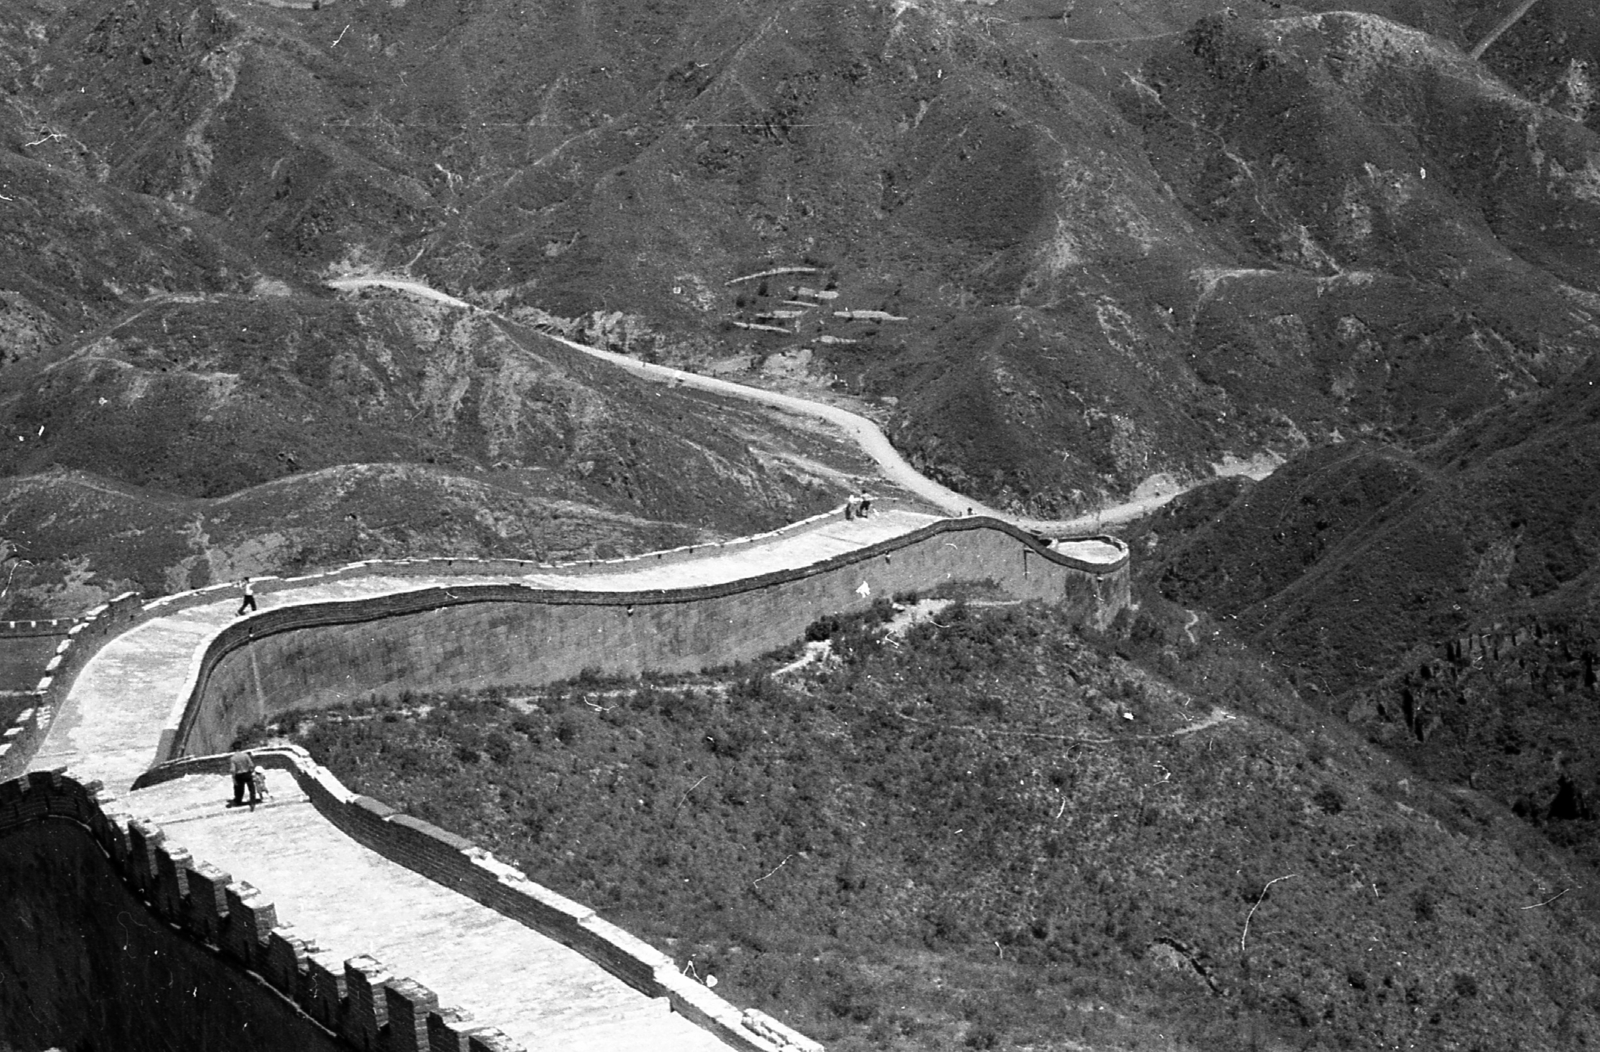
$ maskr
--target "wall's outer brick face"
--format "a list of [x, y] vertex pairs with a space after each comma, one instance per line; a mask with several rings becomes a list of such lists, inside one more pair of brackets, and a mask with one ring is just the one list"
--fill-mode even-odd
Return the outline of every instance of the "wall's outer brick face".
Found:
[[[151, 971], [171, 976], [188, 967], [183, 979], [144, 991], [154, 998], [164, 988], [234, 991], [221, 1000], [199, 994], [207, 1009], [221, 1012], [209, 1022], [183, 1017], [197, 1028], [187, 1033], [182, 1025], [165, 1029], [193, 1037], [217, 1028], [216, 1018], [230, 1018], [229, 1033], [241, 1025], [259, 1024], [261, 1034], [298, 1034], [296, 1048], [329, 1049], [338, 1046], [331, 1033], [310, 1027], [299, 1017], [284, 1015], [283, 1000], [262, 990], [260, 980], [246, 978], [239, 967], [252, 969], [281, 994], [311, 1009], [303, 973], [304, 945], [288, 928], [275, 928], [275, 907], [213, 865], [195, 862], [184, 848], [166, 846], [161, 830], [151, 823], [105, 812], [98, 783], [81, 784], [53, 772], [40, 772], [0, 785], [0, 839], [26, 827], [53, 826], [52, 864], [73, 856], [70, 846], [74, 837], [89, 836], [99, 848], [88, 847], [96, 866], [109, 866], [132, 896], [132, 909], [148, 908], [149, 916], [141, 919], [125, 911], [114, 922], [125, 940], [119, 949], [137, 957], [131, 969], [113, 963], [104, 969], [105, 982], [129, 982], [117, 973]], [[342, 979], [322, 984], [328, 1006], [314, 1018], [377, 1035], [382, 1023], [382, 1004], [354, 1013], [343, 999]], [[198, 960], [190, 951], [143, 937], [149, 933], [208, 944], [223, 952], [203, 951]], [[4, 808], [3, 802], [27, 798], [39, 805], [36, 813]], [[145, 1022], [128, 1023], [149, 1005], [139, 1002], [123, 1024], [142, 1035]], [[258, 1040], [242, 1040], [241, 1047], [271, 1047]], [[0, 1015], [0, 1030], [6, 1033], [11, 1014]], [[117, 953], [116, 945], [98, 947], [103, 956]], [[155, 1041], [162, 1047], [181, 1047], [164, 1037]], [[143, 942], [143, 950], [128, 950], [129, 942]], [[81, 901], [107, 902], [103, 893]], [[221, 969], [232, 973], [219, 979], [209, 973]], [[83, 875], [76, 871], [63, 876], [75, 880]], [[0, 860], [9, 860], [0, 846]]]
[[282, 629], [261, 621], [252, 638], [226, 641], [202, 682], [200, 704], [191, 704], [175, 747], [184, 754], [224, 752], [238, 729], [286, 709], [323, 707], [374, 693], [519, 685], [571, 678], [588, 669], [622, 676], [648, 671], [683, 672], [743, 660], [791, 643], [820, 615], [862, 610], [875, 598], [931, 589], [946, 582], [993, 582], [1014, 596], [1057, 602], [1068, 619], [1102, 623], [1127, 604], [1127, 565], [1097, 574], [1056, 562], [1017, 536], [997, 528], [955, 528], [921, 537], [897, 549], [725, 586], [627, 595], [544, 591], [504, 587], [437, 589], [357, 603], [284, 609]]

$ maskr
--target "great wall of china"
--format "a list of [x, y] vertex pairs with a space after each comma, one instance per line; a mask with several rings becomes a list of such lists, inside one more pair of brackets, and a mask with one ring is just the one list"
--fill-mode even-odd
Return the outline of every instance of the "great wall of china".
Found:
[[[793, 640], [819, 615], [863, 609], [875, 598], [973, 580], [1059, 605], [1063, 617], [1103, 625], [1128, 603], [1128, 551], [1109, 536], [1048, 541], [999, 519], [888, 511], [852, 521], [837, 511], [758, 537], [607, 562], [547, 566], [509, 561], [439, 560], [355, 564], [308, 577], [262, 582], [260, 613], [236, 618], [237, 595], [226, 586], [152, 600], [122, 595], [70, 629], [0, 763], [31, 772], [0, 787], [0, 835], [32, 869], [0, 867], [0, 899], [13, 891], [34, 905], [37, 922], [77, 899], [37, 901], [40, 874], [71, 873], [73, 887], [117, 883], [146, 919], [134, 927], [158, 933], [136, 950], [127, 936], [132, 907], [77, 919], [96, 956], [120, 948], [164, 961], [170, 982], [151, 988], [146, 968], [124, 967], [40, 998], [51, 974], [94, 968], [44, 946], [0, 961], [15, 981], [0, 983], [0, 1020], [30, 1048], [98, 1033], [73, 1015], [73, 998], [160, 1006], [218, 1034], [238, 1026], [311, 1035], [288, 1045], [228, 1039], [229, 1046], [429, 1050], [819, 1048], [775, 1018], [731, 1006], [661, 953], [456, 836], [352, 793], [297, 749], [264, 754], [272, 796], [256, 811], [223, 809], [229, 783], [217, 757], [238, 729], [273, 713], [417, 687], [429, 689], [554, 681], [591, 668], [615, 674], [706, 668], [752, 657]], [[140, 1048], [129, 1022], [100, 1022], [104, 1031]]]
[[[87, 1038], [129, 1049], [179, 1047], [203, 1033], [201, 1046], [485, 1052], [512, 1048], [807, 1051], [821, 1046], [762, 1012], [737, 1010], [663, 954], [457, 836], [351, 792], [296, 748], [263, 752], [271, 794], [260, 809], [224, 809], [229, 779], [218, 756], [239, 729], [276, 713], [399, 691], [551, 682], [591, 669], [613, 674], [693, 670], [747, 659], [792, 641], [819, 615], [863, 609], [875, 598], [971, 581], [1056, 604], [1063, 617], [1103, 625], [1129, 602], [1127, 547], [1107, 535], [1048, 541], [1034, 531], [1077, 535], [1088, 523], [1012, 522], [912, 471], [872, 422], [837, 408], [653, 365], [550, 337], [636, 374], [821, 417], [858, 442], [890, 480], [959, 519], [896, 509], [853, 521], [840, 509], [758, 536], [614, 560], [547, 565], [511, 560], [435, 559], [357, 563], [300, 578], [258, 580], [261, 611], [240, 619], [230, 584], [154, 599], [122, 594], [70, 625], [43, 626], [58, 642], [25, 706], [0, 740], [0, 776], [29, 772], [0, 786], [0, 897], [29, 917], [10, 948], [0, 939], [0, 1020], [6, 1040], [71, 1046]], [[472, 311], [472, 305], [399, 278], [334, 281], [352, 291], [377, 286]]]

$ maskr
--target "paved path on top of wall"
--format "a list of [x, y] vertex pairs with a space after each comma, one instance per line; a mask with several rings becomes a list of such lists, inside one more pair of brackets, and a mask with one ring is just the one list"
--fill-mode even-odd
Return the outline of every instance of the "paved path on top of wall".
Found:
[[496, 1026], [531, 1049], [559, 1049], [563, 1052], [717, 1052], [727, 1047], [711, 1033], [671, 1012], [666, 998], [647, 998], [581, 955], [525, 926], [369, 850], [338, 831], [315, 810], [287, 771], [269, 770], [267, 803], [255, 809], [227, 809], [232, 780], [224, 776], [189, 776], [147, 788], [124, 798], [128, 810], [154, 820], [173, 842], [257, 888], [301, 937], [315, 940], [319, 952], [338, 962], [367, 953], [401, 976], [411, 978], [438, 994], [442, 1005], [463, 1009], [476, 1021]]
[[[144, 623], [108, 642], [81, 670], [65, 702], [29, 767], [35, 771], [67, 766], [79, 780], [97, 779], [119, 792], [155, 762], [159, 734], [184, 696], [206, 643], [236, 618], [237, 596], [219, 602], [177, 611]], [[534, 588], [618, 592], [691, 587], [735, 581], [787, 569], [796, 569], [914, 531], [938, 520], [933, 516], [891, 509], [864, 520], [829, 519], [814, 527], [751, 544], [718, 549], [702, 558], [674, 562], [619, 564], [614, 572], [564, 574], [556, 569], [520, 575], [363, 576], [310, 581], [301, 587], [276, 591], [260, 598], [264, 610], [287, 605], [356, 600], [430, 588], [480, 584], [519, 584]], [[1103, 549], [1104, 561], [1113, 562], [1123, 554], [1109, 544], [1075, 541], [1067, 554], [1092, 554]]]
[[[534, 1049], [700, 1050], [725, 1047], [713, 1036], [638, 993], [575, 952], [369, 850], [336, 829], [305, 800], [291, 778], [272, 774], [273, 802], [255, 812], [225, 809], [229, 780], [199, 775], [129, 793], [131, 782], [154, 762], [161, 730], [184, 701], [208, 641], [236, 619], [237, 596], [157, 617], [109, 641], [82, 669], [30, 767], [36, 771], [64, 766], [80, 781], [97, 779], [123, 798], [124, 809], [162, 824], [172, 842], [252, 883], [278, 906], [280, 920], [342, 959], [369, 952], [400, 976], [409, 976], [433, 990], [442, 1004], [460, 1006]], [[262, 607], [359, 599], [435, 587], [480, 583], [522, 584], [528, 587], [620, 592], [716, 584], [805, 566], [910, 533], [938, 520], [934, 516], [887, 509], [864, 520], [831, 519], [767, 540], [716, 550], [699, 559], [670, 563], [619, 564], [613, 572], [566, 574], [556, 571], [490, 576], [368, 576], [315, 580], [261, 597]], [[1102, 541], [1080, 541], [1061, 546], [1067, 553], [1108, 565], [1123, 557], [1123, 550]]]

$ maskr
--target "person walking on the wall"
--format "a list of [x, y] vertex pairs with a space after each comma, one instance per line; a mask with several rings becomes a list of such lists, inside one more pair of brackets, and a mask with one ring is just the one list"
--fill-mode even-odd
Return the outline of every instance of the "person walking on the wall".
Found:
[[252, 754], [247, 750], [241, 749], [234, 752], [230, 757], [230, 769], [233, 780], [233, 798], [230, 806], [243, 806], [246, 789], [249, 794], [249, 803], [253, 807], [260, 801], [254, 777], [255, 763]]
[[253, 581], [248, 575], [241, 579], [242, 599], [241, 605], [236, 616], [243, 616], [247, 610], [253, 612], [257, 610], [257, 604], [254, 592]]

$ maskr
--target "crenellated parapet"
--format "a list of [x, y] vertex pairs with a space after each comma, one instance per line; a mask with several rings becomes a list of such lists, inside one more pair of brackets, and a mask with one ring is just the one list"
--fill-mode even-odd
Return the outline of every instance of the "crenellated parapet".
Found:
[[[315, 808], [334, 826], [369, 849], [581, 953], [647, 997], [668, 999], [673, 1010], [716, 1034], [730, 1046], [754, 1052], [822, 1052], [822, 1045], [758, 1010], [740, 1010], [679, 970], [672, 958], [606, 920], [590, 908], [541, 885], [471, 841], [396, 810], [373, 798], [352, 792], [299, 746], [253, 750], [257, 766], [289, 772]], [[305, 939], [278, 924], [271, 905], [260, 902], [253, 889], [164, 846], [147, 824], [131, 819], [125, 827], [141, 880], [169, 865], [173, 874], [161, 888], [140, 885], [154, 900], [161, 896], [189, 911], [188, 930], [227, 947], [281, 990], [297, 989], [296, 1001], [314, 1018], [364, 1048], [400, 1048], [408, 1045], [381, 1045], [362, 1028], [428, 1032], [453, 1025], [432, 992], [410, 980], [392, 978], [380, 963], [364, 957], [344, 962], [340, 971], [321, 959]], [[135, 791], [189, 775], [227, 773], [227, 754], [181, 759], [150, 769], [136, 781]], [[172, 860], [161, 863], [163, 849]], [[186, 880], [186, 896], [177, 889]]]
[[141, 614], [139, 594], [128, 592], [91, 609], [80, 618], [45, 621], [0, 622], [0, 630], [19, 636], [47, 635], [61, 637], [52, 655], [47, 660], [27, 706], [18, 716], [12, 728], [3, 728], [4, 737], [0, 741], [0, 773], [21, 769], [21, 758], [28, 756], [51, 724], [55, 711], [70, 689], [77, 673], [106, 641], [126, 630]]
[[60, 771], [34, 773], [0, 784], [0, 836], [29, 824], [60, 820], [87, 830], [126, 885], [169, 927], [214, 951], [225, 962], [249, 972], [298, 1010], [353, 1048], [369, 1052], [514, 1052], [521, 1047], [495, 1027], [469, 1022], [458, 1011], [440, 1006], [437, 996], [416, 981], [392, 975], [380, 962], [364, 955], [337, 962], [319, 954], [315, 939], [279, 922], [274, 905], [248, 884], [170, 844], [161, 827], [120, 810], [116, 799], [95, 782], [82, 784]]

